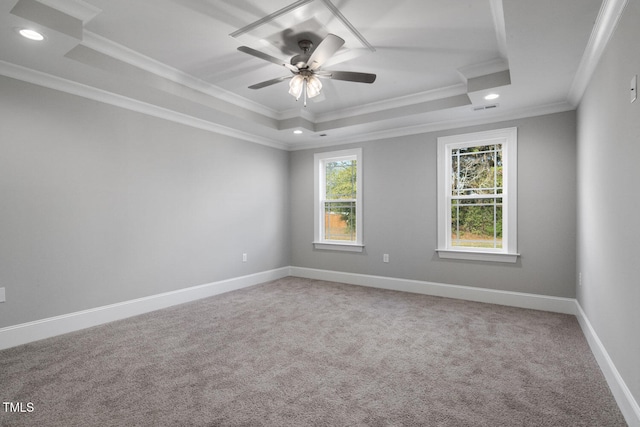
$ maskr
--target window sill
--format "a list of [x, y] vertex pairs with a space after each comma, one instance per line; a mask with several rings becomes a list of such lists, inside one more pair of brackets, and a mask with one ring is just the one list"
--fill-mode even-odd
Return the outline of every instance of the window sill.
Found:
[[503, 263], [515, 263], [520, 255], [516, 253], [502, 253], [478, 251], [442, 249], [436, 249], [439, 258], [446, 259], [471, 260], [476, 261], [502, 262]]
[[332, 250], [336, 251], [359, 252], [363, 252], [364, 248], [364, 244], [346, 243], [322, 242], [313, 242], [314, 248], [317, 250]]

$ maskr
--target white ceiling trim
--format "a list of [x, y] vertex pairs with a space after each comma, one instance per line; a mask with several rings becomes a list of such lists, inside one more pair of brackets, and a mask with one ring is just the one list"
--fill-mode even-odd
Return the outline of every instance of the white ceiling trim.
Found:
[[325, 140], [307, 144], [293, 143], [286, 143], [262, 137], [171, 110], [55, 76], [0, 60], [0, 74], [8, 77], [104, 103], [208, 131], [283, 150], [292, 151], [384, 139], [413, 135], [437, 131], [517, 119], [574, 110], [574, 106], [566, 102], [534, 107], [503, 113], [492, 111], [479, 112], [480, 117], [432, 122], [415, 126], [396, 128], [373, 132], [364, 133], [351, 137], [341, 138], [337, 141], [331, 142]]
[[281, 112], [277, 114], [277, 120], [282, 121], [293, 119], [297, 119], [299, 118], [307, 120], [311, 122], [316, 122], [318, 117], [308, 109], [297, 107], [299, 108], [294, 108]]
[[81, 0], [36, 0], [41, 3], [53, 8], [63, 13], [74, 17], [80, 20], [85, 24], [103, 11], [101, 9], [86, 2]]
[[463, 83], [414, 94], [389, 99], [382, 101], [357, 106], [337, 112], [333, 112], [317, 115], [316, 122], [327, 122], [351, 117], [355, 117], [371, 113], [375, 113], [409, 106], [459, 95], [466, 94], [467, 86]]
[[503, 4], [503, 0], [490, 0], [490, 5], [495, 27], [498, 49], [502, 58], [508, 58], [507, 46], [506, 39], [506, 27], [504, 17]]
[[575, 110], [575, 108], [567, 102], [560, 102], [541, 106], [529, 107], [510, 111], [506, 113], [501, 113], [496, 110], [490, 111], [478, 111], [479, 116], [475, 118], [469, 118], [437, 121], [419, 125], [360, 134], [352, 137], [342, 138], [338, 141], [328, 142], [324, 139], [322, 142], [300, 143], [290, 146], [289, 150], [294, 151], [338, 145], [401, 137], [478, 125], [490, 124], [505, 121], [558, 113]]
[[[351, 37], [347, 37], [344, 47], [353, 48], [351, 42], [357, 41], [357, 45], [362, 47], [371, 52], [377, 51], [330, 0], [300, 0], [266, 16], [228, 35], [239, 40], [243, 36], [248, 35], [250, 39], [256, 38], [253, 42], [264, 41], [263, 37], [251, 33], [260, 32], [260, 27], [269, 23], [275, 23], [283, 28], [294, 27], [301, 23], [301, 19], [317, 18], [324, 15], [323, 11], [327, 11], [333, 16], [328, 18], [323, 26], [327, 32], [336, 34], [344, 32], [339, 30], [335, 26], [331, 25], [332, 29], [325, 26], [331, 23], [342, 23], [340, 30], [347, 30]], [[278, 23], [278, 20], [287, 16], [291, 17], [292, 15], [296, 18], [293, 22], [286, 18]], [[330, 63], [335, 64], [333, 58], [324, 65]], [[307, 9], [305, 12], [299, 9]], [[323, 4], [326, 9], [322, 8]]]
[[299, 0], [294, 3], [266, 16], [231, 33], [230, 36], [236, 38], [243, 34], [247, 33], [259, 27], [260, 26], [273, 20], [298, 8], [314, 1], [315, 0]]
[[592, 32], [579, 65], [567, 98], [570, 103], [575, 107], [579, 104], [593, 74], [626, 6], [628, 0], [604, 0], [598, 15]]
[[361, 116], [365, 114], [376, 113], [414, 105], [464, 94], [466, 93], [467, 87], [465, 83], [462, 83], [450, 86], [413, 94], [360, 105], [334, 112], [319, 114], [315, 114], [303, 109], [290, 109], [280, 115], [280, 119], [284, 120], [300, 117], [304, 118], [316, 124], [320, 124], [342, 119]]
[[464, 82], [468, 82], [469, 79], [471, 79], [499, 72], [509, 70], [508, 60], [501, 58], [497, 58], [486, 62], [465, 66], [457, 69], [458, 74], [459, 74]]
[[92, 49], [151, 73], [189, 88], [217, 98], [253, 112], [264, 115], [273, 119], [277, 119], [278, 114], [275, 110], [267, 108], [260, 104], [238, 96], [217, 86], [213, 85], [153, 59], [92, 32], [85, 30], [82, 44]]
[[0, 75], [12, 78], [48, 88], [137, 112], [204, 130], [283, 150], [289, 149], [289, 145], [284, 143], [252, 134], [188, 115], [117, 94], [73, 81], [0, 60]]

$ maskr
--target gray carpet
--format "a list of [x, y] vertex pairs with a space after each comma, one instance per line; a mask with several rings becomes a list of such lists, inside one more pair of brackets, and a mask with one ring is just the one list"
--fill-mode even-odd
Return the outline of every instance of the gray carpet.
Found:
[[291, 277], [0, 352], [0, 390], [2, 401], [33, 402], [33, 412], [7, 413], [0, 407], [0, 423], [4, 426], [626, 426], [576, 320], [573, 316], [317, 281]]

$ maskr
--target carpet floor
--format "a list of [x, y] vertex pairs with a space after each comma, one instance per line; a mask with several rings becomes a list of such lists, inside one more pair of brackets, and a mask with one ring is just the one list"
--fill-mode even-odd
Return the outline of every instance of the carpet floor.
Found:
[[574, 316], [305, 279], [290, 277], [61, 336], [0, 351], [0, 391], [3, 402], [31, 403], [23, 412], [12, 412], [0, 407], [0, 424], [6, 426], [459, 426], [626, 426], [625, 422]]

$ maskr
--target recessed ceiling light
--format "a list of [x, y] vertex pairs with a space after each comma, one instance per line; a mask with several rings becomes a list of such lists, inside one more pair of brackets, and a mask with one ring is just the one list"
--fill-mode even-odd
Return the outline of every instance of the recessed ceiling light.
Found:
[[496, 99], [500, 97], [500, 95], [495, 93], [491, 93], [493, 94], [489, 94], [484, 97], [485, 100], [492, 100]]
[[30, 39], [31, 40], [40, 41], [44, 40], [44, 36], [40, 33], [34, 30], [28, 29], [21, 29], [20, 31], [19, 29], [19, 34], [26, 38]]
[[293, 133], [296, 134], [301, 134], [303, 133], [302, 130], [294, 130]]

